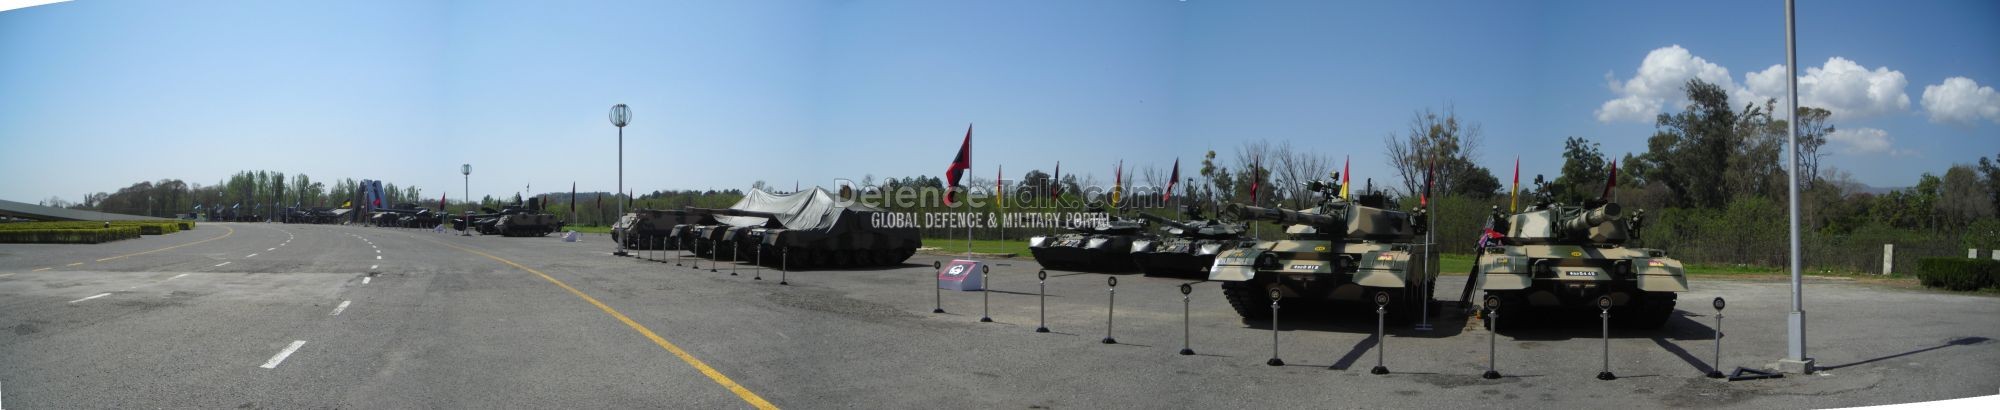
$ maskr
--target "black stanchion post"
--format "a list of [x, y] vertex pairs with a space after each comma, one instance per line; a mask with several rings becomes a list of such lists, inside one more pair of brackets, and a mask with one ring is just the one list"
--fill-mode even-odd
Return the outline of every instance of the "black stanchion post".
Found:
[[730, 276], [738, 276], [737, 270], [740, 265], [740, 246], [736, 246], [733, 242], [730, 246], [732, 255], [732, 263]]
[[990, 267], [982, 264], [980, 273], [981, 281], [982, 305], [982, 317], [979, 321], [983, 323], [990, 323], [994, 321], [990, 317], [990, 293], [988, 292], [990, 285], [988, 273]]
[[753, 279], [756, 280], [761, 281], [761, 271], [763, 266], [761, 256], [764, 245], [761, 237], [760, 236], [758, 244], [755, 245], [757, 250], [754, 271], [754, 275]]
[[1190, 298], [1192, 290], [1192, 284], [1184, 283], [1180, 285], [1179, 289], [1183, 296], [1184, 312], [1184, 339], [1183, 348], [1179, 352], [1180, 355], [1194, 355], [1195, 353], [1191, 348], [1191, 319]]
[[1100, 341], [1104, 344], [1116, 344], [1116, 340], [1112, 337], [1112, 333], [1115, 315], [1115, 288], [1117, 284], [1117, 277], [1107, 277], [1108, 292], [1107, 319], [1106, 337]]
[[1726, 376], [1720, 370], [1722, 366], [1720, 361], [1721, 349], [1721, 340], [1723, 336], [1722, 328], [1723, 310], [1725, 306], [1725, 300], [1721, 297], [1717, 297], [1713, 300], [1712, 305], [1716, 310], [1715, 321], [1715, 326], [1713, 331], [1714, 345], [1714, 359], [1712, 367], [1706, 376], [1709, 378], [1722, 378]]
[[[675, 266], [682, 266], [682, 259], [687, 250], [686, 241], [683, 239], [677, 243], [677, 247], [675, 250]], [[677, 229], [675, 233], [679, 233]]]
[[1282, 296], [1278, 288], [1274, 287], [1269, 291], [1269, 295], [1272, 302], [1271, 307], [1272, 311], [1271, 322], [1271, 326], [1273, 342], [1273, 356], [1265, 363], [1269, 366], [1283, 366], [1284, 362], [1279, 357], [1278, 332], [1279, 306], [1279, 302]]
[[1603, 350], [1603, 364], [1602, 371], [1595, 377], [1600, 380], [1615, 380], [1616, 376], [1609, 370], [1609, 341], [1608, 332], [1609, 309], [1613, 303], [1608, 296], [1600, 296], [1597, 300], [1597, 305], [1601, 310], [1600, 315], [1602, 326]]
[[781, 260], [781, 276], [780, 285], [789, 285], [788, 278], [789, 247], [787, 247], [782, 249], [780, 254]]
[[[934, 285], [934, 293], [936, 298], [933, 313], [945, 313], [941, 306], [941, 298], [942, 280], [937, 278], [936, 271], [933, 272]], [[942, 267], [942, 263], [939, 261], [934, 261], [934, 269], [941, 272]]]
[[1045, 270], [1038, 270], [1037, 274], [1038, 278], [1038, 302], [1039, 306], [1038, 321], [1038, 326], [1034, 331], [1038, 333], [1049, 333], [1050, 331], [1046, 326], [1046, 284], [1047, 274]]
[[[1501, 374], [1496, 370], [1495, 361], [1495, 352], [1497, 349], [1497, 331], [1489, 330], [1489, 368], [1481, 377], [1485, 379], [1497, 379], [1501, 378]], [[1487, 319], [1491, 325], [1489, 329], [1499, 329], [1498, 323], [1497, 325], [1499, 300], [1497, 297], [1488, 296], [1484, 301], [1484, 305], [1486, 310]]]
[[[720, 262], [717, 253], [719, 250], [716, 245], [711, 243], [709, 245], [711, 252], [710, 259], [711, 261], [710, 272], [718, 272], [717, 265]], [[701, 246], [702, 242], [697, 240], [697, 247]]]
[[1389, 303], [1390, 299], [1388, 292], [1379, 292], [1375, 295], [1374, 300], [1377, 305], [1378, 323], [1378, 327], [1376, 336], [1377, 342], [1375, 349], [1378, 354], [1378, 364], [1370, 370], [1371, 374], [1381, 375], [1390, 373], [1384, 364], [1384, 358], [1386, 347], [1385, 329], [1386, 315], [1386, 307]]

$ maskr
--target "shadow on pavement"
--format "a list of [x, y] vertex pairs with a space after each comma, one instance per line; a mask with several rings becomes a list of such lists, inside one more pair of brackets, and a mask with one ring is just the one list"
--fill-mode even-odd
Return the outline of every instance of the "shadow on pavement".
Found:
[[1832, 370], [1871, 363], [1923, 353], [1955, 346], [1966, 346], [1986, 344], [1993, 340], [1985, 337], [1960, 337], [1938, 345], [1909, 351], [1845, 364], [1820, 367], [1821, 370]]

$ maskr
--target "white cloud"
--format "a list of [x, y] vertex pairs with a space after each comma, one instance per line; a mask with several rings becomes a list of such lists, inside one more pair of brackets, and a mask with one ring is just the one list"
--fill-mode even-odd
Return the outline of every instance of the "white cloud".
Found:
[[1975, 124], [1981, 117], [2000, 123], [2000, 94], [1991, 87], [1982, 87], [1974, 80], [1964, 77], [1953, 77], [1945, 80], [1942, 84], [1926, 86], [1922, 96], [1922, 103], [1925, 110], [1929, 112], [1930, 120], [1937, 123], [1954, 123], [1966, 125]]
[[1894, 141], [1885, 130], [1862, 127], [1860, 128], [1839, 129], [1827, 136], [1830, 143], [1834, 145], [1838, 152], [1843, 154], [1860, 155], [1885, 154], [1893, 156], [1904, 156], [1914, 154], [1913, 151], [1897, 149], [1893, 147]]
[[[1604, 103], [1596, 112], [1599, 121], [1649, 121], [1662, 110], [1677, 108], [1685, 102], [1684, 93], [1680, 88], [1689, 78], [1698, 78], [1729, 91], [1734, 106], [1776, 99], [1779, 106], [1785, 106], [1786, 85], [1784, 65], [1773, 65], [1763, 70], [1745, 73], [1741, 86], [1733, 81], [1727, 68], [1709, 62], [1676, 45], [1650, 51], [1635, 76], [1623, 82], [1612, 81], [1610, 88], [1618, 97]], [[1862, 118], [1904, 111], [1910, 107], [1909, 97], [1904, 91], [1909, 83], [1901, 72], [1882, 67], [1871, 70], [1853, 61], [1833, 56], [1820, 67], [1807, 67], [1805, 75], [1798, 77], [1801, 105], [1828, 109], [1838, 119]]]
[[1597, 119], [1602, 122], [1625, 121], [1650, 121], [1669, 104], [1679, 105], [1685, 98], [1681, 88], [1689, 78], [1699, 78], [1706, 82], [1724, 85], [1726, 89], [1735, 88], [1728, 70], [1722, 66], [1709, 62], [1676, 45], [1653, 50], [1647, 54], [1634, 77], [1621, 82], [1608, 74], [1610, 91], [1620, 96], [1604, 103], [1596, 112]]

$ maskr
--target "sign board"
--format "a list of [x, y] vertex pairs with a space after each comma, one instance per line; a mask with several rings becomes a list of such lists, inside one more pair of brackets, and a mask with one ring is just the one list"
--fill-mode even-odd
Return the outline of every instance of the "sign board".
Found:
[[940, 268], [936, 276], [939, 288], [963, 291], [977, 291], [983, 289], [983, 278], [980, 272], [986, 268], [983, 262], [972, 260], [952, 260]]
[[578, 233], [575, 231], [570, 231], [565, 234], [562, 237], [563, 242], [577, 242], [579, 237]]

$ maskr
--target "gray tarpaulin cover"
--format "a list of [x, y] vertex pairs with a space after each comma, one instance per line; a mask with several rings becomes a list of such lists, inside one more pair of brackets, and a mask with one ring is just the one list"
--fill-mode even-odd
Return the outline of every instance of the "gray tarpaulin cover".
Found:
[[[867, 212], [877, 212], [881, 210], [855, 201], [844, 206], [837, 204], [838, 197], [830, 192], [816, 187], [810, 190], [786, 195], [775, 194], [753, 188], [738, 202], [729, 208], [775, 214], [778, 224], [786, 229], [802, 231], [821, 231], [829, 233], [851, 229], [866, 229], [870, 227]], [[716, 215], [715, 219], [724, 224], [735, 226], [761, 226], [767, 223], [767, 218]]]

